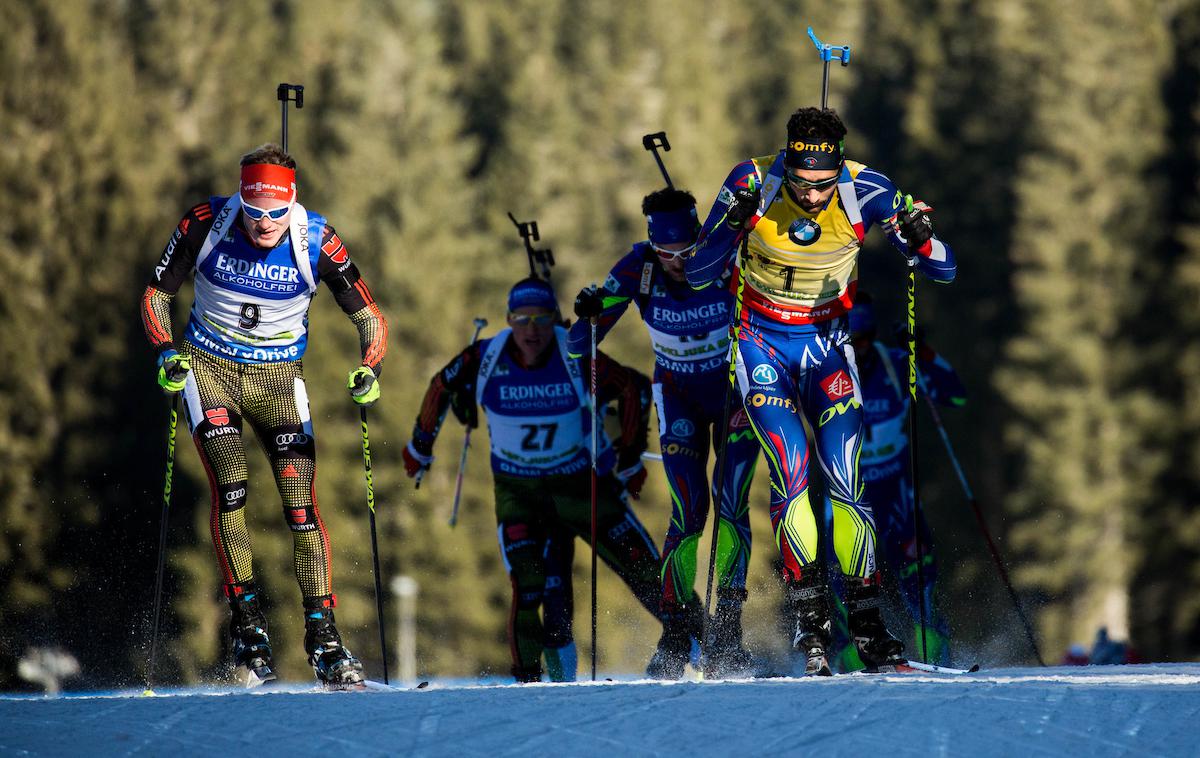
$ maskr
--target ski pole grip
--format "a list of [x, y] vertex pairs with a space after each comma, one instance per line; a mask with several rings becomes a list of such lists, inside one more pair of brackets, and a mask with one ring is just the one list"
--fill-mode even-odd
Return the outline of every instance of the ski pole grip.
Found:
[[664, 151], [670, 151], [671, 149], [667, 136], [664, 130], [659, 132], [645, 135], [642, 139], [643, 147], [647, 150], [653, 151], [657, 147], [662, 147]]
[[283, 102], [294, 102], [297, 109], [303, 108], [303, 96], [304, 86], [285, 83], [280, 83], [277, 88], [277, 99]]
[[843, 67], [847, 67], [850, 61], [851, 49], [849, 45], [836, 46], [823, 43], [817, 38], [811, 26], [808, 29], [808, 35], [814, 44], [820, 56], [821, 60], [827, 63], [833, 60], [838, 60]]

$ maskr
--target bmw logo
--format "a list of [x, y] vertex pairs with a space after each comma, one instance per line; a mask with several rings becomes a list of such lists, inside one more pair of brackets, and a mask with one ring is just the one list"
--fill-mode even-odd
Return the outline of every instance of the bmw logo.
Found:
[[753, 370], [751, 376], [754, 382], [761, 385], [773, 385], [778, 379], [778, 375], [775, 369], [768, 364], [759, 364]]
[[670, 429], [672, 434], [678, 437], [689, 437], [694, 434], [695, 428], [692, 422], [686, 419], [678, 419], [672, 423]]
[[788, 231], [788, 236], [791, 241], [800, 246], [807, 246], [812, 244], [818, 240], [821, 234], [821, 227], [812, 219], [801, 218], [792, 223]]

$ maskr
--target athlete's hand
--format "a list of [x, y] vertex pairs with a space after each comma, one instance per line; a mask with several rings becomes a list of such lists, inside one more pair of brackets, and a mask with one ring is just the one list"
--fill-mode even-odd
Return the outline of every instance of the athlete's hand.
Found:
[[406, 475], [411, 478], [416, 477], [419, 473], [428, 470], [434, 459], [432, 455], [418, 451], [414, 446], [414, 442], [410, 441], [402, 451], [402, 455], [405, 467]]
[[905, 195], [905, 208], [898, 213], [896, 221], [898, 230], [907, 243], [910, 255], [922, 254], [928, 255], [931, 249], [929, 243], [933, 236], [933, 229], [932, 220], [929, 213], [933, 209], [921, 201], [914, 203], [911, 195]]
[[591, 284], [580, 291], [574, 302], [574, 312], [580, 319], [587, 320], [600, 315], [604, 309], [604, 296], [595, 284]]
[[361, 366], [349, 373], [347, 387], [354, 402], [364, 407], [371, 407], [380, 398], [380, 386], [373, 370], [367, 366]]
[[157, 381], [162, 388], [169, 393], [176, 393], [184, 389], [187, 375], [190, 370], [190, 364], [187, 358], [181, 355], [175, 349], [167, 349], [160, 354], [157, 361], [158, 367]]
[[[916, 331], [916, 338], [917, 356], [923, 362], [932, 362], [936, 357], [936, 352], [930, 347], [926, 341], [925, 328], [918, 323]], [[902, 347], [907, 348], [909, 337], [907, 322], [898, 321], [894, 324], [893, 335], [897, 343]]]
[[725, 219], [728, 226], [734, 229], [741, 229], [744, 225], [757, 211], [760, 200], [761, 193], [758, 185], [751, 188], [740, 188], [735, 191], [727, 210]]
[[450, 407], [457, 419], [468, 428], [473, 429], [478, 428], [478, 410], [473, 393], [465, 391], [455, 391], [450, 394]]
[[640, 461], [635, 465], [616, 473], [617, 478], [621, 481], [626, 491], [636, 500], [640, 500], [640, 493], [648, 475], [647, 471]]

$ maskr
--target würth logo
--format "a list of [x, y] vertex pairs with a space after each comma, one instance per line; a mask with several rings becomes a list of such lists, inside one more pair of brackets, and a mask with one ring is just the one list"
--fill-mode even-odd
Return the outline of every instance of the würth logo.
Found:
[[348, 258], [348, 252], [345, 248], [338, 235], [335, 233], [322, 246], [323, 252], [329, 257], [332, 262], [339, 264], [344, 263]]
[[223, 408], [206, 410], [205, 413], [207, 420], [216, 426], [225, 426], [229, 424], [230, 420], [228, 410]]

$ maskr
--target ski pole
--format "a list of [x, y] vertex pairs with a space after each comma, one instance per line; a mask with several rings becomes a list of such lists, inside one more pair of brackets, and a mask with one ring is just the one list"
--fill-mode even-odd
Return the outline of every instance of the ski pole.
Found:
[[160, 519], [160, 532], [155, 587], [152, 633], [150, 657], [146, 678], [146, 687], [142, 695], [153, 695], [152, 683], [156, 662], [157, 637], [159, 624], [168, 527], [168, 517], [173, 485], [173, 468], [178, 412], [178, 393], [174, 393], [171, 402], [162, 513]]
[[850, 45], [836, 46], [822, 43], [816, 36], [811, 25], [808, 29], [808, 35], [816, 47], [823, 64], [821, 107], [824, 111], [827, 107], [829, 72], [829, 65], [832, 60], [839, 60], [843, 68], [849, 65], [850, 59]]
[[710, 644], [715, 641], [715, 628], [711, 614], [713, 589], [718, 550], [721, 508], [723, 502], [727, 453], [733, 389], [736, 378], [735, 339], [731, 325], [729, 354], [730, 362], [729, 380], [726, 386], [723, 411], [719, 434], [720, 446], [717, 452], [717, 459], [713, 491], [713, 526], [707, 575], [701, 646], [701, 660], [706, 662]]
[[540, 277], [546, 282], [550, 281], [552, 268], [555, 264], [552, 249], [534, 249], [532, 242], [541, 240], [536, 220], [520, 223], [512, 213], [508, 212], [508, 216], [517, 228], [518, 232], [521, 237], [527, 254], [531, 277], [538, 278], [539, 274], [537, 268], [541, 269]]
[[669, 189], [673, 189], [674, 186], [663, 161], [658, 152], [658, 148], [661, 147], [665, 153], [671, 150], [665, 131], [661, 131], [656, 133], [644, 135], [642, 141], [643, 146], [646, 150], [651, 151], [657, 163], [659, 169]]
[[[924, 547], [922, 537], [922, 512], [919, 506], [919, 492], [916, 413], [917, 391], [916, 304], [916, 255], [909, 259], [907, 297], [908, 353], [910, 409], [908, 423], [912, 504], [912, 509], [917, 555], [917, 566], [918, 596], [921, 662], [927, 662], [925, 585], [923, 565], [924, 559]], [[910, 213], [913, 207], [912, 196], [905, 196], [906, 208]]]
[[373, 482], [366, 407], [359, 406], [362, 435], [362, 444], [369, 515], [378, 624], [383, 664], [383, 677], [385, 685], [389, 683], [384, 608], [376, 524], [375, 502], [373, 490]]
[[598, 422], [597, 408], [597, 318], [593, 316], [590, 320], [590, 402], [591, 424], [591, 553], [591, 680], [596, 681], [597, 641], [597, 491]]
[[277, 99], [281, 101], [281, 131], [282, 141], [281, 146], [285, 153], [288, 149], [288, 102], [294, 102], [297, 109], [301, 109], [303, 105], [303, 96], [304, 86], [285, 83], [280, 83], [277, 88]]
[[[451, 516], [448, 523], [450, 527], [456, 526], [464, 477], [465, 469], [467, 462], [471, 431], [471, 427], [467, 426], [465, 433], [456, 482], [456, 487]], [[481, 331], [488, 323], [485, 318], [474, 318], [475, 331], [470, 344], [477, 342]]]
[[957, 457], [936, 405], [930, 396], [924, 377], [918, 372], [917, 379], [934, 423], [965, 495], [973, 511], [981, 532], [988, 546], [992, 559], [1012, 601], [1016, 612], [1023, 626], [1024, 632], [1030, 647], [1040, 666], [1046, 666], [1037, 644], [1033, 629], [1008, 574], [1005, 562], [994, 540], [983, 516], [979, 503], [973, 492]]

